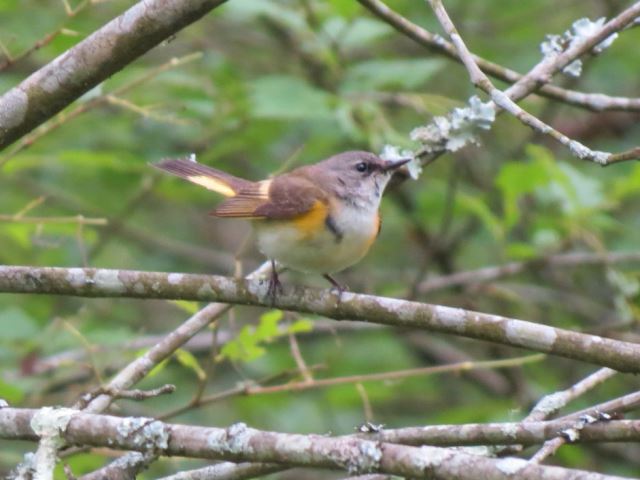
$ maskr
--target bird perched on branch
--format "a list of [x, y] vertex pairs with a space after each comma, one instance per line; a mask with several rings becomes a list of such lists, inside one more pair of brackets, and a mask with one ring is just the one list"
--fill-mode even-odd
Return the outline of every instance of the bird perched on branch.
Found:
[[380, 230], [379, 206], [383, 192], [394, 171], [410, 160], [384, 160], [372, 153], [364, 151], [346, 151], [312, 165], [303, 166], [273, 178], [259, 181], [250, 181], [204, 165], [190, 159], [169, 159], [152, 165], [157, 168], [228, 197], [210, 213], [218, 217], [250, 219], [256, 233], [258, 248], [272, 263], [272, 273], [268, 290], [273, 299], [282, 289], [275, 266], [274, 260], [286, 267], [303, 272], [320, 273], [341, 293], [344, 289], [331, 275], [353, 265], [363, 258], [375, 240]]

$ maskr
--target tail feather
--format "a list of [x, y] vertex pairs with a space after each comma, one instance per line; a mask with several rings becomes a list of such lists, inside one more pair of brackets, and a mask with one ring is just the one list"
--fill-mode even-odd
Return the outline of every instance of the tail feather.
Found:
[[168, 159], [151, 165], [154, 167], [185, 179], [193, 183], [228, 197], [233, 197], [240, 191], [250, 186], [253, 182], [248, 181], [219, 170], [207, 166], [188, 159]]

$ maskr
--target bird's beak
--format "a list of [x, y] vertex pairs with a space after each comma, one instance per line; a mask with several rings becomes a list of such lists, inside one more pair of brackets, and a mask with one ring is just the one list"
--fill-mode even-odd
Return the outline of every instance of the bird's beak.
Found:
[[383, 171], [386, 172], [393, 171], [406, 164], [411, 161], [411, 158], [404, 158], [406, 159], [402, 159], [390, 161], [386, 161], [383, 167]]

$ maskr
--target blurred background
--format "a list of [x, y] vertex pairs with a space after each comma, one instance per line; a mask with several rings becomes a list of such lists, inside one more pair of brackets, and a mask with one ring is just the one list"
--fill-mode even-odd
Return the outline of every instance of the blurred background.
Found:
[[[263, 261], [252, 243], [247, 222], [208, 217], [219, 196], [153, 170], [148, 162], [195, 153], [199, 161], [256, 180], [348, 149], [379, 151], [388, 143], [415, 150], [409, 131], [465, 103], [474, 92], [464, 68], [399, 34], [354, 1], [232, 0], [101, 84], [48, 123], [0, 153], [0, 265], [81, 266], [230, 275], [251, 271]], [[482, 138], [482, 145], [446, 155], [429, 165], [417, 181], [406, 180], [387, 194], [382, 206], [383, 226], [379, 240], [364, 261], [336, 277], [356, 291], [462, 307], [638, 342], [638, 298], [640, 166], [629, 162], [604, 169], [571, 157], [568, 152], [504, 114]], [[165, 416], [169, 421], [220, 427], [242, 420], [253, 427], [289, 432], [346, 434], [366, 420], [392, 427], [430, 424], [519, 420], [544, 395], [568, 387], [598, 367], [552, 357], [514, 368], [398, 378], [393, 372], [425, 366], [523, 356], [527, 352], [460, 338], [237, 307], [142, 383], [141, 389], [175, 383], [176, 393], [142, 402], [119, 401], [112, 411], [125, 415]], [[203, 305], [180, 302], [0, 295], [0, 396], [15, 406], [69, 405], [113, 374]], [[549, 33], [562, 34], [576, 19], [616, 15], [625, 2], [597, 0], [450, 1], [445, 5], [472, 52], [524, 73], [541, 59], [539, 45]], [[7, 90], [130, 6], [130, 1], [71, 2], [48, 0], [5, 0], [0, 3], [0, 93]], [[638, 112], [589, 112], [533, 96], [522, 104], [559, 130], [597, 150], [617, 152], [636, 146], [639, 131]], [[557, 78], [567, 88], [632, 97], [640, 95], [638, 28], [623, 33], [608, 51], [586, 62], [582, 78]], [[638, 446], [564, 446], [552, 463], [631, 476], [640, 468]], [[616, 377], [572, 405], [576, 410], [635, 390], [640, 382], [629, 375]], [[526, 262], [518, 275], [500, 274], [484, 282], [443, 283], [441, 277], [512, 262]], [[426, 2], [395, 0], [390, 7], [433, 33], [440, 31]], [[386, 381], [356, 381], [292, 392], [287, 382], [389, 372]], [[622, 261], [558, 264], [549, 256], [577, 252], [600, 254], [638, 251]], [[34, 444], [2, 442], [0, 472], [7, 473]], [[90, 452], [67, 459], [76, 475], [101, 467], [106, 457]], [[165, 458], [144, 475], [147, 479], [201, 464], [194, 461]], [[283, 283], [327, 287], [323, 278], [285, 273]], [[293, 471], [273, 478], [330, 478], [334, 474]], [[245, 394], [245, 385], [279, 385], [275, 392]], [[188, 408], [201, 393], [208, 402]]]

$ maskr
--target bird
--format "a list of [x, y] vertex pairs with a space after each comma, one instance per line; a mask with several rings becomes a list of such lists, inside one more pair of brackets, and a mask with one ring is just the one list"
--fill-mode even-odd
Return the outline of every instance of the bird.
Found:
[[374, 153], [364, 151], [345, 151], [313, 164], [302, 166], [268, 179], [253, 181], [238, 177], [218, 169], [196, 162], [193, 156], [189, 158], [167, 159], [150, 164], [158, 169], [220, 194], [226, 197], [210, 214], [217, 217], [250, 220], [255, 231], [258, 249], [271, 263], [271, 274], [268, 291], [274, 301], [277, 293], [283, 291], [275, 265], [276, 261], [283, 266], [297, 271], [323, 275], [341, 295], [346, 288], [331, 275], [358, 263], [367, 253], [379, 234], [381, 226], [379, 210], [382, 195], [393, 173], [411, 159], [384, 160]]

